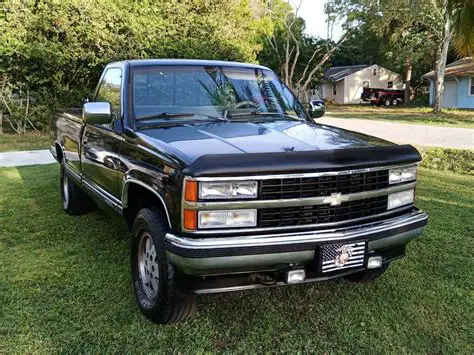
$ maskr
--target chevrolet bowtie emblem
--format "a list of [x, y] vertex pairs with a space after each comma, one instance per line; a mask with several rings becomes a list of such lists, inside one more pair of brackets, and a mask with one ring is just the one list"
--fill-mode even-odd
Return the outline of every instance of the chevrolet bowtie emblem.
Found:
[[340, 193], [332, 193], [332, 194], [324, 199], [324, 203], [330, 203], [332, 207], [333, 206], [337, 206], [341, 204], [342, 200], [342, 194]]

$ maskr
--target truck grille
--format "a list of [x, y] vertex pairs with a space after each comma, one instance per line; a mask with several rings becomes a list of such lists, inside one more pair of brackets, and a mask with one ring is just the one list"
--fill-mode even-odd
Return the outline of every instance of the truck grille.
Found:
[[304, 198], [324, 196], [329, 196], [333, 193], [349, 194], [354, 193], [376, 190], [385, 188], [389, 186], [388, 177], [389, 173], [387, 169], [377, 171], [342, 175], [311, 177], [274, 179], [262, 180], [261, 183], [260, 198], [263, 200]]
[[324, 205], [305, 206], [276, 208], [267, 208], [259, 209], [259, 227], [269, 227], [298, 226], [321, 223], [333, 223], [363, 217], [371, 216], [386, 212], [387, 208], [387, 196], [381, 196], [354, 201], [345, 202], [338, 206]]

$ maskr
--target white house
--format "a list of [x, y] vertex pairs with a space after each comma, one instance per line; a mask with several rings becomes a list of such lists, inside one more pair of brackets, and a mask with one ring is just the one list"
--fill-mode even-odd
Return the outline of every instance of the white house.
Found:
[[[474, 63], [473, 58], [467, 57], [449, 64], [447, 65], [445, 70], [443, 95], [441, 103], [443, 108], [474, 108]], [[429, 97], [430, 106], [434, 104], [435, 80], [435, 75], [434, 70], [422, 76], [430, 80]]]
[[372, 88], [391, 89], [403, 89], [403, 80], [402, 76], [392, 71], [375, 64], [373, 65], [361, 65], [332, 67], [326, 70], [321, 87], [320, 91], [323, 99], [327, 99], [332, 100], [339, 104], [355, 104], [360, 103], [360, 97], [364, 87]]

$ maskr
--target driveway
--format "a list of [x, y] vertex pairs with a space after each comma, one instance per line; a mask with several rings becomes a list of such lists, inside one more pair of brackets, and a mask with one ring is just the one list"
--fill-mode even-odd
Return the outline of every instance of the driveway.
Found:
[[422, 146], [464, 149], [474, 149], [474, 129], [466, 128], [458, 128], [427, 125], [409, 124], [390, 122], [369, 120], [355, 119], [344, 119], [332, 117], [328, 114], [322, 118], [317, 120], [317, 122], [367, 134], [399, 143], [404, 143]]
[[0, 153], [0, 167], [4, 167], [21, 166], [30, 165], [49, 164], [55, 162], [55, 161], [49, 150], [35, 150], [31, 151], [27, 151], [7, 152]]

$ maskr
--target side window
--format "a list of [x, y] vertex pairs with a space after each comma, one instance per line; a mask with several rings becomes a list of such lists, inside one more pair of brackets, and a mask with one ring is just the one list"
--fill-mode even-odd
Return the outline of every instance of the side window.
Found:
[[114, 120], [120, 117], [120, 100], [121, 84], [122, 72], [120, 68], [109, 68], [105, 74], [101, 82], [96, 96], [95, 101], [106, 101], [110, 103], [112, 107], [112, 112], [114, 116]]
[[388, 81], [387, 86], [389, 89], [393, 88], [393, 81]]

